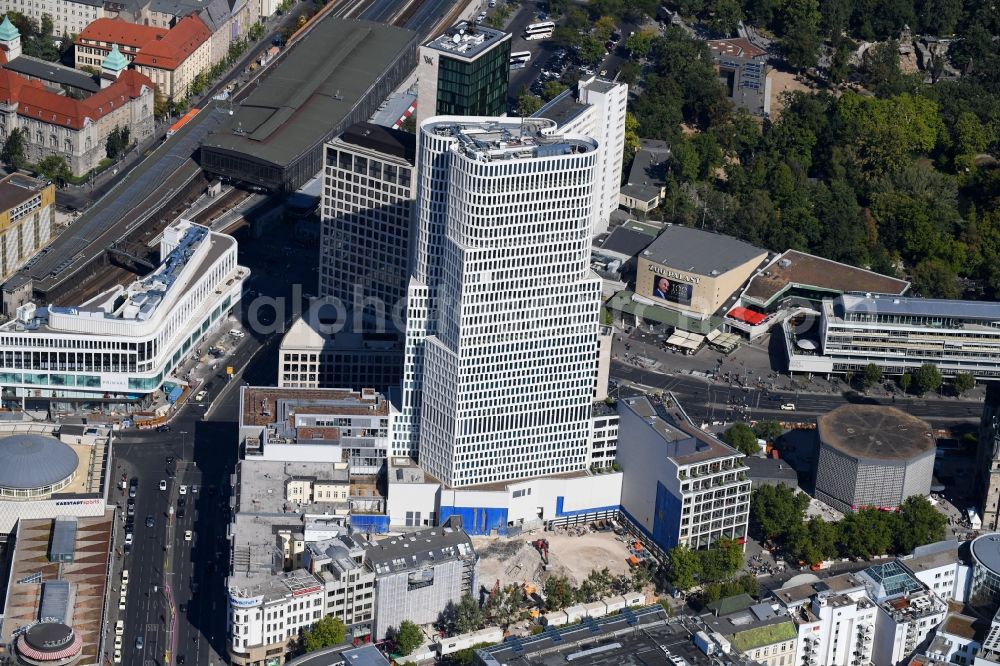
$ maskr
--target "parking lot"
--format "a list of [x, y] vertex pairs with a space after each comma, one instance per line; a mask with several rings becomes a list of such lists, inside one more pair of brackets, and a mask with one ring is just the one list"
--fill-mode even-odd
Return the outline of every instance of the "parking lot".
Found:
[[[537, 530], [514, 537], [472, 537], [474, 545], [481, 556], [480, 567], [480, 581], [483, 586], [491, 588], [498, 579], [501, 585], [526, 583], [541, 585], [549, 575], [566, 575], [573, 585], [579, 585], [593, 570], [607, 567], [613, 575], [629, 574], [630, 570], [627, 560], [630, 554], [627, 547], [628, 539], [611, 531], [599, 532], [581, 528], [582, 534], [578, 535], [575, 527], [548, 532]], [[541, 556], [530, 543], [538, 539], [546, 539], [549, 543], [550, 570], [544, 571]]]

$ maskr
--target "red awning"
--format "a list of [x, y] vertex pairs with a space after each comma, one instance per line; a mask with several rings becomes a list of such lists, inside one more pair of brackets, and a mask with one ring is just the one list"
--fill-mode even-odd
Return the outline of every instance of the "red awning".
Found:
[[768, 316], [739, 306], [732, 309], [727, 315], [728, 317], [745, 322], [751, 325], [757, 325], [763, 322]]

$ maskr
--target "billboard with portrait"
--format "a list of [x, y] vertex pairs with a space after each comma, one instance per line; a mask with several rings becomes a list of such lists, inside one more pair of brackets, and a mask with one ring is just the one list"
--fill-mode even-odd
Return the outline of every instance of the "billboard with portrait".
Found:
[[651, 295], [655, 298], [683, 305], [690, 305], [693, 292], [693, 285], [689, 283], [670, 279], [658, 274], [654, 274], [652, 284], [652, 291]]

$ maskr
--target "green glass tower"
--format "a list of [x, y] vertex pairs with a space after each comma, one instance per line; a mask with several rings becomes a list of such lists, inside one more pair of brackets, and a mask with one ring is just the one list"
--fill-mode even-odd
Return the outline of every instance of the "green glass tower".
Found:
[[419, 94], [417, 108], [417, 123], [435, 115], [488, 116], [505, 116], [508, 85], [511, 34], [462, 21], [445, 33], [421, 47], [418, 68]]

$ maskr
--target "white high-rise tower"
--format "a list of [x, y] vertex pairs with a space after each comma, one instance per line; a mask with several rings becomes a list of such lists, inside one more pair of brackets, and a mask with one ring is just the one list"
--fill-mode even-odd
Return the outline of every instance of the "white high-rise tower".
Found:
[[555, 134], [556, 123], [545, 119], [442, 117], [430, 118], [420, 126], [416, 217], [408, 311], [403, 410], [396, 454], [416, 455], [422, 467], [449, 486], [464, 486], [549, 475], [585, 468], [599, 327], [600, 279], [588, 268], [597, 142], [584, 136]]

